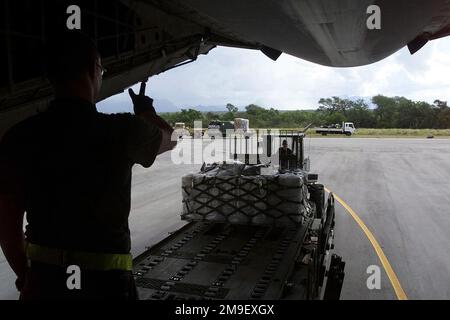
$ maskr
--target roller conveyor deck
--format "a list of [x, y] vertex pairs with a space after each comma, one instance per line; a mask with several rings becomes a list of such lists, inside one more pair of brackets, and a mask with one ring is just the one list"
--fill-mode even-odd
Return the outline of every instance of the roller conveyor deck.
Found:
[[[139, 293], [141, 299], [163, 300], [174, 299], [277, 299], [283, 298], [293, 270], [304, 270], [307, 279], [307, 266], [300, 268], [295, 267], [301, 255], [305, 237], [312, 223], [312, 219], [299, 226], [281, 227], [236, 225], [207, 222], [191, 222], [136, 258], [134, 262], [134, 272]], [[296, 294], [305, 295], [306, 293], [298, 290]]]

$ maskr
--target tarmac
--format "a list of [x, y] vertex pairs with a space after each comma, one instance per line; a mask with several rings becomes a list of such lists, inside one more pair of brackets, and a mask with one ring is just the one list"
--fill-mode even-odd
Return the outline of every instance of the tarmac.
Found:
[[[450, 140], [436, 139], [346, 138], [305, 138], [305, 153], [311, 158], [311, 171], [319, 174], [319, 182], [341, 198], [358, 216], [365, 224], [379, 244], [392, 269], [389, 277], [376, 251], [361, 227], [342, 205], [336, 202], [335, 253], [341, 255], [346, 262], [345, 275], [341, 298], [366, 300], [381, 299], [398, 299], [391, 280], [393, 272], [407, 299], [450, 299]], [[180, 219], [181, 207], [181, 176], [186, 173], [200, 170], [200, 164], [174, 164], [170, 152], [159, 156], [152, 167], [147, 170], [137, 165], [133, 169], [132, 207], [129, 220], [132, 239], [132, 254], [137, 255], [183, 225]], [[15, 276], [0, 252], [0, 299], [17, 299], [18, 295], [14, 287]], [[375, 280], [376, 270], [380, 270], [380, 283]]]

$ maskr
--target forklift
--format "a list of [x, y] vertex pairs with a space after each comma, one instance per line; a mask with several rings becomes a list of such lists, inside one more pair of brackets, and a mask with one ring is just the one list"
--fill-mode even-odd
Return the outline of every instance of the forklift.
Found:
[[[340, 256], [331, 253], [333, 249], [335, 215], [334, 198], [332, 193], [325, 202], [324, 185], [317, 183], [319, 175], [309, 173], [309, 159], [304, 158], [305, 131], [272, 131], [261, 133], [255, 132], [245, 133], [244, 142], [249, 143], [252, 134], [257, 135], [258, 147], [260, 140], [265, 142], [266, 150], [264, 157], [257, 155], [258, 169], [262, 168], [262, 159], [272, 157], [273, 146], [280, 147], [279, 142], [286, 139], [292, 151], [288, 167], [278, 168], [277, 175], [300, 173], [304, 175], [308, 192], [307, 201], [311, 206], [313, 212], [299, 224], [283, 225], [263, 225], [241, 224], [203, 220], [199, 221], [191, 221], [156, 244], [134, 259], [134, 275], [140, 298], [146, 300], [272, 300], [277, 299], [296, 300], [339, 299], [343, 283], [345, 263]], [[233, 153], [234, 160], [242, 158], [249, 167], [250, 155], [247, 151], [243, 154]], [[238, 144], [235, 136], [227, 143]]]

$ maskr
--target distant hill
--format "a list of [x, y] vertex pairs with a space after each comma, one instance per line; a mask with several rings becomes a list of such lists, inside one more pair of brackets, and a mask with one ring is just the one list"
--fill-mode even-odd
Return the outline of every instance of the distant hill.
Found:
[[225, 105], [223, 106], [186, 106], [178, 108], [181, 109], [194, 109], [201, 112], [213, 112], [218, 113], [227, 112]]
[[[201, 112], [209, 112], [222, 113], [227, 111], [225, 105], [221, 106], [177, 106], [169, 100], [165, 99], [154, 99], [154, 106], [157, 112], [179, 112], [183, 109], [189, 109], [189, 108], [197, 110]], [[97, 103], [97, 107], [98, 111], [105, 113], [111, 113], [132, 112], [132, 105], [131, 100], [123, 100], [120, 98], [112, 99], [108, 99]]]
[[[132, 112], [133, 108], [131, 100], [113, 99], [108, 99], [97, 103], [97, 108], [99, 112], [108, 113], [115, 113]], [[157, 112], [174, 112], [179, 111], [179, 108], [169, 101], [165, 99], [154, 99], [154, 105]]]

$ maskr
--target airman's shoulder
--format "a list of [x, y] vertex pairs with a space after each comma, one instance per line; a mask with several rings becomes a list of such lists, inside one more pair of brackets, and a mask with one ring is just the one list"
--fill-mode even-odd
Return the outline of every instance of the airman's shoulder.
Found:
[[[40, 125], [46, 118], [46, 113], [44, 112], [32, 116], [22, 120], [13, 125], [4, 133], [3, 137], [0, 137], [0, 141], [11, 141], [20, 140], [20, 138], [24, 138], [31, 134], [32, 135], [35, 131], [36, 127]], [[44, 126], [45, 128], [45, 123]]]

